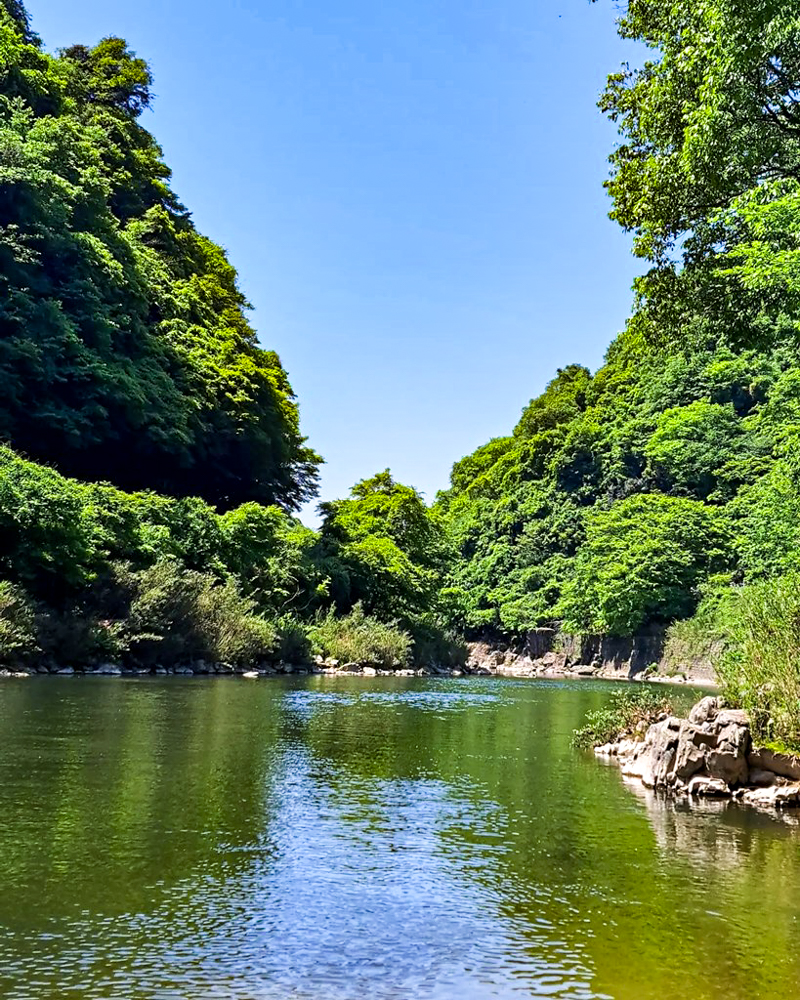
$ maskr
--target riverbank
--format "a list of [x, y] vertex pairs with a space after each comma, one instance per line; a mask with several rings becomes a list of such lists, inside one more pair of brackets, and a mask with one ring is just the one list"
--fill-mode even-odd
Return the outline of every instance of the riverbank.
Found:
[[252, 679], [291, 675], [319, 675], [323, 674], [353, 677], [374, 677], [378, 676], [397, 677], [434, 677], [438, 676], [459, 677], [472, 672], [467, 669], [434, 666], [419, 668], [403, 668], [389, 669], [377, 666], [373, 663], [347, 663], [319, 658], [313, 663], [292, 663], [260, 664], [256, 666], [246, 666], [196, 661], [189, 664], [172, 667], [159, 666], [142, 668], [128, 667], [110, 663], [92, 667], [52, 666], [42, 665], [17, 669], [0, 669], [0, 678], [14, 678], [21, 679], [40, 676], [111, 677], [160, 677], [173, 676], [222, 677], [226, 676]]
[[692, 800], [699, 798], [732, 799], [747, 805], [770, 809], [800, 806], [800, 758], [757, 745], [753, 740], [750, 718], [744, 710], [724, 708], [719, 698], [708, 696], [698, 702], [685, 720], [665, 713], [650, 725], [640, 721], [634, 732], [624, 734], [614, 741], [595, 746], [593, 751], [598, 757], [618, 763], [624, 777], [645, 787]]
[[566, 678], [583, 678], [675, 684], [714, 689], [718, 686], [711, 661], [687, 657], [677, 663], [664, 654], [664, 632], [629, 638], [564, 636], [550, 629], [538, 629], [529, 633], [521, 643], [496, 646], [479, 642], [468, 645], [467, 671], [471, 673], [515, 677]]
[[24, 678], [33, 676], [132, 677], [162, 676], [237, 676], [249, 679], [272, 676], [321, 674], [370, 677], [380, 676], [433, 677], [489, 676], [536, 679], [591, 679], [674, 684], [712, 689], [716, 687], [715, 679], [704, 670], [662, 673], [656, 670], [634, 669], [628, 661], [597, 659], [582, 661], [570, 647], [531, 657], [529, 641], [524, 648], [499, 647], [484, 643], [469, 643], [467, 659], [460, 667], [431, 664], [420, 667], [387, 667], [371, 662], [344, 662], [330, 658], [316, 657], [313, 662], [296, 663], [282, 662], [274, 663], [262, 662], [255, 665], [237, 665], [199, 660], [176, 666], [139, 667], [108, 663], [92, 666], [74, 666], [67, 664], [48, 664], [0, 669], [0, 678]]

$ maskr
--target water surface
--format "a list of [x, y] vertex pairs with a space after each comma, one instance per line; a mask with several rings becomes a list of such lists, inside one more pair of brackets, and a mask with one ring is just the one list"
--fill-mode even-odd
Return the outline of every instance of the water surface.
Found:
[[9, 1000], [463, 1000], [540, 997], [586, 1000], [775, 1000], [800, 994], [800, 833], [796, 826], [737, 806], [691, 811], [626, 787], [617, 771], [571, 749], [568, 739], [588, 708], [603, 704], [611, 688], [599, 682], [541, 682], [483, 679], [442, 681], [313, 677], [270, 681], [37, 679], [0, 686], [0, 996]]

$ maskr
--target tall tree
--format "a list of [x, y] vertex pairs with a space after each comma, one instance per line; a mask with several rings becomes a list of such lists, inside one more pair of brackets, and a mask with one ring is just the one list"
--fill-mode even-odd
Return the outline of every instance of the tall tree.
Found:
[[623, 141], [611, 156], [612, 176], [607, 185], [614, 202], [613, 217], [635, 233], [638, 254], [658, 260], [684, 236], [749, 189], [769, 179], [800, 179], [800, 2], [796, 0], [755, 0], [745, 3], [722, 0], [631, 0], [618, 24], [621, 36], [645, 44], [655, 55], [636, 68], [627, 67], [611, 76], [601, 106], [619, 126]]

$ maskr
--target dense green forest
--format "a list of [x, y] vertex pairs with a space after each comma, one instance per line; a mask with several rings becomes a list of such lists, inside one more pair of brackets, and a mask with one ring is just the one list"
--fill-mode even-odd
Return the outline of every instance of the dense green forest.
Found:
[[800, 447], [800, 4], [795, 0], [759, 0], [746, 4], [712, 0], [630, 0], [619, 22], [620, 35], [648, 47], [648, 60], [610, 76], [599, 106], [619, 127], [620, 141], [610, 157], [611, 216], [630, 233], [644, 272], [635, 287], [635, 308], [626, 329], [609, 347], [605, 365], [594, 375], [578, 364], [564, 368], [527, 408], [510, 436], [493, 440], [454, 466], [451, 487], [438, 498], [437, 508], [460, 555], [446, 581], [459, 626], [468, 632], [514, 635], [537, 625], [555, 625], [568, 632], [627, 636], [659, 624], [699, 647], [719, 637], [729, 650], [717, 667], [732, 696], [785, 730], [788, 711], [800, 737]]
[[170, 172], [153, 137], [138, 122], [151, 100], [151, 71], [120, 39], [108, 38], [93, 48], [76, 45], [51, 58], [44, 52], [17, 0], [4, 0], [0, 32], [0, 336], [0, 436], [32, 458], [54, 463], [67, 474], [86, 479], [108, 478], [124, 489], [153, 488], [172, 495], [197, 495], [226, 508], [249, 499], [293, 508], [313, 494], [318, 458], [301, 438], [293, 393], [276, 354], [260, 349], [244, 312], [246, 304], [224, 251], [197, 232], [189, 215], [169, 186]]
[[[139, 121], [151, 101], [151, 70], [117, 38], [48, 55], [17, 0], [0, 0], [0, 434], [0, 551], [4, 656], [115, 657], [148, 664], [204, 656], [231, 661], [306, 656], [315, 648], [396, 662], [459, 661], [464, 638], [512, 639], [545, 624], [569, 632], [627, 636], [658, 626], [699, 646], [723, 637], [731, 653], [720, 667], [734, 696], [763, 705], [767, 688], [797, 703], [796, 654], [800, 643], [800, 210], [800, 0], [731, 4], [721, 0], [631, 0], [618, 23], [621, 35], [647, 48], [648, 59], [611, 75], [599, 106], [620, 128], [607, 183], [612, 217], [630, 234], [642, 267], [631, 318], [595, 374], [576, 363], [561, 369], [507, 437], [495, 439], [454, 465], [450, 485], [431, 506], [385, 471], [356, 485], [348, 498], [324, 505], [320, 531], [306, 529], [292, 513], [315, 493], [318, 458], [300, 433], [298, 407], [278, 357], [258, 345], [233, 268], [220, 248], [199, 233], [173, 191], [159, 147]], [[767, 620], [772, 647], [753, 641]], [[781, 682], [761, 675], [780, 660]]]

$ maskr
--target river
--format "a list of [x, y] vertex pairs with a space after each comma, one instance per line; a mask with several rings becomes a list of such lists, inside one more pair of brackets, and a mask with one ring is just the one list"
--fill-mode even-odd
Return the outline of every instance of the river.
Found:
[[800, 993], [800, 827], [732, 804], [690, 810], [631, 789], [616, 770], [570, 748], [570, 735], [589, 708], [603, 705], [612, 687], [600, 682], [305, 677], [260, 681], [220, 680], [33, 679], [0, 686], [0, 996], [9, 1000], [469, 1000], [532, 997], [629, 1000], [776, 1000]]

